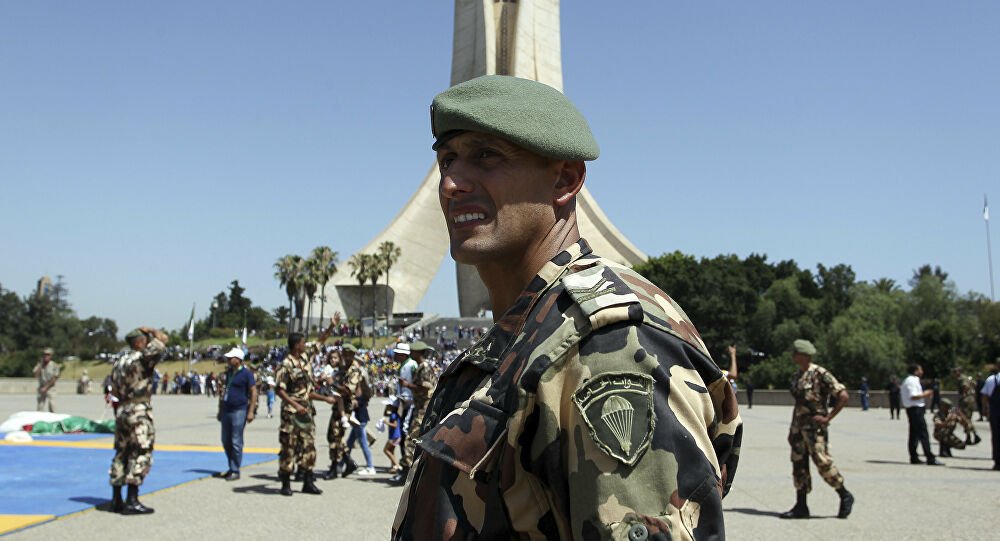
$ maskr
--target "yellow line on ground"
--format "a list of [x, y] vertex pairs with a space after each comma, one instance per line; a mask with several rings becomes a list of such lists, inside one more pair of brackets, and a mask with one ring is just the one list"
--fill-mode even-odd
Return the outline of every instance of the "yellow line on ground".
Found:
[[[42, 447], [54, 447], [109, 450], [113, 448], [113, 442], [108, 440], [70, 441], [49, 441], [35, 440], [30, 442], [22, 442], [0, 441], [0, 445], [7, 446]], [[221, 446], [198, 445], [181, 445], [159, 444], [154, 446], [155, 451], [185, 451], [208, 452], [225, 452]], [[279, 448], [265, 448], [245, 447], [243, 453], [268, 453], [275, 454], [279, 452]]]
[[2, 535], [18, 529], [24, 528], [32, 525], [51, 520], [56, 516], [54, 515], [0, 515], [0, 535]]

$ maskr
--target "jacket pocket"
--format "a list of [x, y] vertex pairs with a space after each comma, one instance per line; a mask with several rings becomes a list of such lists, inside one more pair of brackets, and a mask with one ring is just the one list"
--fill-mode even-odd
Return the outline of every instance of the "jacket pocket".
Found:
[[471, 401], [448, 414], [437, 424], [420, 437], [418, 444], [427, 454], [463, 472], [473, 479], [485, 482], [494, 469], [507, 433], [507, 413], [479, 401]]

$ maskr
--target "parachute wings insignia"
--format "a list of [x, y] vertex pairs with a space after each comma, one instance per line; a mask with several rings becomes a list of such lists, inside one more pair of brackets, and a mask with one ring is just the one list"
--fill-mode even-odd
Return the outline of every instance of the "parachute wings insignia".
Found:
[[605, 373], [587, 381], [574, 393], [573, 398], [589, 430], [591, 437], [602, 451], [629, 466], [634, 465], [649, 446], [654, 426], [652, 391], [653, 378], [645, 374], [625, 372], [621, 373]]

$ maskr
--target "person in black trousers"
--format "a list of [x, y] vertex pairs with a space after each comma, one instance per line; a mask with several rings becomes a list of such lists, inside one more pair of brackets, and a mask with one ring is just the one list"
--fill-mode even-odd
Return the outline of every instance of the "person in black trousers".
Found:
[[908, 437], [908, 448], [911, 464], [923, 464], [917, 454], [917, 447], [919, 443], [924, 453], [927, 465], [944, 465], [937, 461], [931, 451], [928, 432], [925, 417], [925, 399], [932, 396], [933, 390], [923, 390], [920, 379], [923, 374], [923, 368], [918, 364], [912, 364], [909, 370], [910, 375], [904, 380], [901, 386], [901, 392], [902, 404], [906, 410], [909, 424]]
[[900, 395], [900, 386], [898, 378], [896, 376], [892, 376], [890, 382], [886, 388], [888, 393], [890, 408], [890, 419], [899, 419], [900, 411], [900, 404], [901, 400]]

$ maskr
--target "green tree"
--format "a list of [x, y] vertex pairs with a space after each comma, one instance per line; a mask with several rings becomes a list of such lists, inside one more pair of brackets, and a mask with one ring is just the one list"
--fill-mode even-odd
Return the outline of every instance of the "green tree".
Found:
[[383, 241], [378, 247], [378, 255], [386, 277], [386, 300], [385, 305], [387, 314], [386, 317], [386, 324], [388, 328], [390, 318], [393, 311], [390, 305], [389, 297], [390, 291], [390, 272], [392, 267], [398, 260], [401, 256], [401, 248], [391, 241]]
[[[275, 277], [279, 282], [281, 287], [285, 289], [289, 302], [289, 313], [293, 315], [295, 306], [294, 302], [299, 298], [301, 289], [301, 276], [304, 270], [304, 262], [300, 255], [287, 255], [278, 259], [274, 266], [276, 270]], [[293, 316], [289, 319], [288, 332], [291, 333], [293, 328], [294, 315]]]
[[899, 375], [905, 372], [905, 342], [899, 330], [903, 309], [903, 294], [898, 291], [888, 293], [876, 287], [858, 283], [852, 291], [853, 301], [848, 309], [834, 318], [830, 325], [820, 349], [827, 368], [833, 371], [841, 381], [849, 385], [858, 385], [862, 376], [874, 382], [886, 382], [893, 375]]
[[351, 269], [351, 276], [355, 278], [359, 284], [359, 313], [364, 314], [364, 287], [369, 278], [370, 266], [370, 256], [367, 254], [360, 253], [352, 255], [348, 262], [348, 264]]
[[315, 273], [316, 279], [320, 287], [320, 298], [321, 306], [320, 321], [325, 322], [325, 315], [324, 311], [326, 296], [326, 286], [329, 281], [337, 272], [338, 257], [338, 253], [334, 251], [328, 246], [320, 246], [313, 249], [311, 259], [315, 261]]

